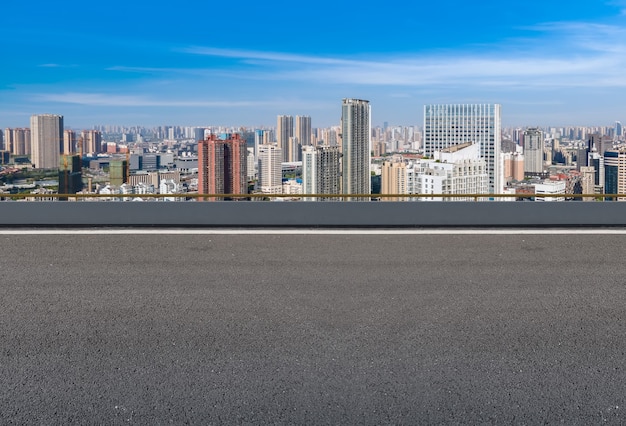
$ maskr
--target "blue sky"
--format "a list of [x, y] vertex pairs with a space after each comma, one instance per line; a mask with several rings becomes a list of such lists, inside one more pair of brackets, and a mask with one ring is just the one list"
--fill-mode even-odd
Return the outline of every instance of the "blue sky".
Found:
[[28, 126], [28, 117], [36, 112], [64, 114], [66, 125], [77, 128], [100, 124], [145, 125], [274, 125], [276, 114], [311, 114], [314, 127], [337, 125], [341, 113], [340, 104], [343, 97], [367, 98], [372, 103], [373, 124], [421, 124], [424, 103], [501, 103], [504, 125], [607, 125], [616, 120], [626, 121], [626, 1], [580, 1], [526, 0], [511, 4], [500, 0], [415, 2], [397, 0], [348, 2], [321, 0], [315, 2], [257, 1], [221, 2], [185, 0], [141, 2], [110, 0], [106, 2], [34, 1], [5, 4], [0, 33], [0, 127]]

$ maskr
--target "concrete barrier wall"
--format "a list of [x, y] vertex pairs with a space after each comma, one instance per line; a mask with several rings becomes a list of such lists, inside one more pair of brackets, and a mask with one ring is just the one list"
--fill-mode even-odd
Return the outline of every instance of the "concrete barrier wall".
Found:
[[372, 227], [521, 226], [626, 226], [626, 202], [409, 202], [0, 202], [0, 226], [179, 226], [224, 227]]

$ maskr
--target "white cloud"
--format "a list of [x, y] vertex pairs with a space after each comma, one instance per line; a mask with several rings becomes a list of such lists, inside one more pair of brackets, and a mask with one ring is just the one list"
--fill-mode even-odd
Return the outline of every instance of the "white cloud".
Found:
[[46, 64], [41, 64], [37, 65], [37, 67], [44, 68], [74, 68], [78, 66], [79, 65], [73, 64], [68, 64], [66, 65], [54, 63], [44, 63]]
[[199, 55], [255, 60], [261, 60], [273, 62], [287, 62], [305, 64], [317, 64], [322, 65], [345, 64], [353, 62], [350, 61], [332, 58], [302, 55], [285, 53], [244, 50], [216, 48], [212, 47], [204, 47], [195, 46], [181, 49], [180, 52]]
[[[312, 81], [338, 84], [380, 86], [417, 86], [463, 84], [486, 86], [501, 86], [509, 84], [519, 87], [626, 87], [626, 80], [622, 77], [626, 64], [626, 29], [616, 26], [575, 22], [555, 22], [542, 24], [526, 29], [540, 36], [529, 39], [508, 40], [502, 44], [480, 53], [450, 52], [443, 54], [416, 54], [390, 57], [382, 55], [365, 60], [345, 59], [321, 56], [205, 47], [190, 47], [181, 51], [189, 54], [238, 59], [242, 63], [252, 66], [240, 71], [229, 71], [236, 77], [250, 79]], [[546, 45], [550, 45], [550, 51], [546, 51]]]
[[102, 93], [67, 92], [65, 93], [41, 93], [33, 95], [33, 100], [40, 102], [46, 102], [72, 104], [99, 107], [158, 107], [181, 108], [249, 108], [278, 107], [301, 107], [305, 106], [310, 109], [326, 108], [327, 104], [317, 102], [303, 101], [296, 99], [247, 100], [213, 100], [177, 99], [154, 98], [136, 95], [114, 95]]
[[250, 101], [234, 101], [174, 100], [155, 99], [143, 96], [121, 95], [112, 95], [100, 93], [90, 93], [68, 92], [66, 93], [38, 94], [33, 97], [37, 100], [42, 101], [75, 104], [93, 106], [105, 106], [110, 107], [114, 106], [127, 107], [256, 107], [268, 105], [268, 102]]

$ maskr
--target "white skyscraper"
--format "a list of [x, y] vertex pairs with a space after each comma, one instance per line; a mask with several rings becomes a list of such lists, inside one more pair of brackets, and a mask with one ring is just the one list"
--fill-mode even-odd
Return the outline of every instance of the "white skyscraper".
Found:
[[30, 120], [31, 130], [31, 162], [35, 168], [44, 169], [59, 168], [59, 160], [63, 147], [64, 132], [63, 115], [43, 114], [41, 115], [33, 115]]
[[341, 193], [346, 194], [371, 194], [370, 164], [371, 152], [370, 136], [371, 132], [371, 108], [368, 101], [355, 99], [343, 99], [342, 108], [342, 184]]
[[[318, 181], [317, 176], [319, 165], [319, 156], [317, 150], [312, 146], [302, 146], [302, 194], [318, 194]], [[303, 199], [306, 201], [314, 201], [316, 198], [309, 197]]]
[[425, 156], [432, 157], [435, 151], [439, 151], [452, 146], [470, 142], [480, 144], [481, 157], [486, 161], [489, 178], [489, 192], [494, 193], [502, 193], [503, 185], [500, 179], [501, 125], [501, 106], [497, 104], [474, 104], [458, 105], [425, 105], [424, 110], [424, 134], [423, 143]]
[[259, 145], [258, 164], [258, 185], [262, 193], [273, 194], [282, 194], [282, 150], [275, 145], [271, 144], [263, 144]]

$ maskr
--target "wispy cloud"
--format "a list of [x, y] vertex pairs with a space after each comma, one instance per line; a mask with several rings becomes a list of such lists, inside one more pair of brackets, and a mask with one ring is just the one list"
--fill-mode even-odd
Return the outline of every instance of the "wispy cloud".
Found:
[[34, 96], [35, 100], [49, 102], [76, 104], [89, 106], [126, 107], [254, 107], [265, 106], [271, 104], [267, 102], [242, 100], [244, 101], [231, 101], [215, 100], [211, 101], [158, 99], [151, 98], [143, 96], [121, 95], [113, 95], [101, 93], [90, 93], [69, 92], [65, 93], [39, 94]]
[[206, 75], [213, 70], [208, 69], [196, 68], [187, 68], [155, 67], [148, 67], [126, 66], [112, 66], [104, 69], [107, 71], [111, 71], [131, 73], [144, 74], [155, 74], [168, 73], [179, 74], [202, 75]]
[[[626, 79], [622, 77], [626, 64], [626, 29], [618, 26], [576, 22], [555, 22], [537, 25], [526, 29], [532, 33], [540, 33], [539, 37], [521, 40], [510, 40], [489, 50], [473, 54], [454, 52], [438, 54], [415, 54], [391, 57], [382, 55], [367, 60], [310, 55], [203, 47], [191, 47], [180, 50], [189, 54], [238, 59], [242, 63], [256, 66], [251, 70], [231, 71], [240, 78], [254, 79], [311, 81], [340, 84], [376, 86], [412, 86], [466, 84], [496, 87], [506, 85], [514, 87], [626, 87]], [[550, 51], [546, 51], [542, 42], [547, 37], [554, 38]]]
[[[371, 61], [346, 61], [318, 67], [301, 67], [296, 61], [292, 67], [265, 65], [261, 65], [253, 72], [232, 73], [241, 78], [248, 78], [274, 80], [294, 80], [311, 81], [341, 84], [353, 84], [383, 86], [412, 86], [454, 84], [466, 83], [498, 86], [511, 83], [515, 85], [532, 86], [550, 85], [567, 86], [626, 85], [626, 81], [614, 78], [621, 75], [621, 71], [626, 64], [626, 60], [618, 57], [606, 55], [593, 57], [581, 56], [565, 60], [540, 57], [498, 58], [486, 57], [482, 58], [470, 57], [439, 58], [402, 59], [384, 60], [379, 62]], [[313, 63], [316, 58], [311, 57], [305, 64]]]
[[328, 105], [312, 102], [302, 101], [295, 99], [257, 100], [206, 100], [184, 99], [165, 99], [134, 95], [114, 95], [103, 93], [65, 92], [67, 93], [42, 93], [33, 95], [33, 100], [41, 102], [63, 103], [99, 107], [158, 107], [181, 108], [246, 108], [250, 107], [255, 108], [269, 107], [300, 106], [305, 105], [312, 109], [324, 107]]
[[66, 65], [54, 63], [47, 63], [43, 64], [39, 64], [38, 67], [43, 68], [73, 68], [78, 66], [74, 64], [72, 64]]
[[193, 46], [191, 47], [179, 49], [180, 52], [198, 55], [233, 58], [251, 60], [259, 60], [275, 62], [286, 62], [303, 64], [332, 65], [353, 63], [354, 62], [335, 58], [313, 56], [274, 52], [267, 52], [248, 50], [227, 49], [211, 47], [205, 47]]

